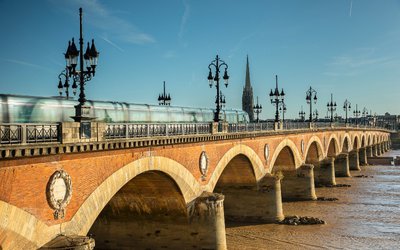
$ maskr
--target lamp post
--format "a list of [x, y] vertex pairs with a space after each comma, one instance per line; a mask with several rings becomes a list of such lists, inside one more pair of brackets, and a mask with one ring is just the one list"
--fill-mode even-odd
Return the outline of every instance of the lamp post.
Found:
[[333, 95], [331, 92], [331, 101], [327, 103], [327, 108], [330, 113], [331, 113], [330, 116], [330, 122], [333, 123], [333, 115], [334, 111], [336, 111], [337, 104], [335, 103], [337, 102], [333, 102]]
[[356, 108], [353, 112], [354, 115], [356, 119], [356, 125], [358, 125], [358, 118], [360, 115], [361, 111], [359, 110], [358, 109], [358, 104], [356, 104]]
[[160, 96], [158, 98], [159, 105], [165, 105], [163, 106], [167, 105], [170, 106], [171, 102], [171, 98], [169, 93], [167, 94], [166, 95], [165, 86], [165, 81], [163, 81], [163, 93], [158, 95]]
[[316, 122], [318, 119], [319, 114], [317, 109], [316, 108], [312, 114], [313, 117], [316, 117], [314, 118]]
[[346, 99], [344, 103], [343, 108], [345, 112], [345, 123], [347, 126], [348, 120], [348, 111], [350, 111], [351, 107], [351, 103]]
[[309, 118], [310, 124], [312, 121], [312, 103], [313, 101], [315, 105], [317, 101], [317, 92], [310, 86], [309, 90], [307, 90], [306, 95], [306, 100], [308, 105], [309, 103], [310, 107], [310, 114]]
[[281, 105], [279, 109], [279, 110], [282, 114], [282, 122], [286, 121], [285, 120], [285, 114], [287, 110], [286, 106], [284, 102], [285, 101], [282, 101]]
[[364, 107], [362, 113], [363, 119], [364, 121], [364, 125], [366, 125], [367, 121], [366, 123], [368, 112], [368, 111], [366, 107]]
[[[218, 122], [221, 120], [220, 117], [220, 109], [221, 111], [220, 102], [220, 88], [219, 84], [220, 76], [220, 71], [221, 67], [224, 67], [224, 73], [223, 78], [225, 82], [225, 86], [227, 87], [228, 85], [228, 81], [229, 77], [227, 73], [228, 66], [224, 61], [220, 59], [218, 55], [216, 55], [216, 59], [211, 62], [208, 67], [209, 69], [209, 73], [208, 77], [209, 83], [210, 88], [212, 88], [213, 84], [215, 84], [217, 93], [216, 99], [215, 104], [216, 102], [216, 111], [214, 114], [214, 122]], [[213, 66], [215, 70], [215, 75], [213, 76], [211, 67]]]
[[256, 114], [256, 122], [259, 123], [259, 115], [262, 111], [262, 106], [263, 105], [259, 104], [258, 97], [257, 95], [257, 102], [255, 106], [253, 106], [254, 113]]
[[282, 89], [280, 93], [279, 94], [278, 83], [278, 77], [276, 74], [276, 86], [274, 91], [271, 89], [269, 96], [270, 98], [271, 104], [275, 105], [276, 109], [275, 116], [275, 122], [279, 122], [279, 105], [284, 102], [284, 98], [285, 94], [283, 88]]
[[301, 111], [299, 111], [299, 116], [300, 120], [304, 122], [305, 118], [305, 112], [303, 110], [303, 106], [301, 106]]
[[[76, 82], [79, 82], [80, 93], [79, 94], [79, 104], [75, 106], [75, 116], [71, 118], [73, 118], [75, 122], [88, 121], [95, 118], [90, 117], [90, 107], [85, 105], [86, 99], [84, 90], [85, 82], [90, 81], [95, 75], [95, 71], [97, 64], [99, 53], [96, 49], [94, 42], [94, 39], [92, 39], [92, 44], [87, 43], [87, 48], [85, 53], [83, 53], [83, 43], [84, 45], [82, 26], [82, 8], [79, 9], [80, 24], [79, 51], [77, 48], [74, 41], [74, 38], [68, 42], [68, 47], [66, 53], [65, 52], [66, 66], [65, 75], [67, 83], [69, 82], [69, 78], [73, 78], [73, 83], [72, 87], [75, 92], [77, 87]], [[78, 62], [78, 56], [79, 58], [79, 70], [76, 69]], [[65, 84], [65, 85], [69, 86], [69, 84]], [[85, 64], [86, 66], [86, 71], [85, 68]]]
[[[65, 92], [66, 98], [69, 99], [69, 86], [70, 88], [69, 80], [70, 82], [69, 76], [67, 72], [67, 68], [66, 67], [58, 76], [59, 80], [58, 87], [59, 93], [61, 97], [64, 91]], [[76, 94], [77, 85], [75, 81], [74, 80], [72, 87], [74, 97]], [[64, 84], [62, 82], [62, 77], [65, 79]]]
[[[225, 95], [222, 94], [222, 91], [220, 91], [219, 96], [219, 101], [220, 109], [221, 111], [224, 107], [225, 109], [226, 102]], [[216, 103], [217, 105], [217, 100]]]

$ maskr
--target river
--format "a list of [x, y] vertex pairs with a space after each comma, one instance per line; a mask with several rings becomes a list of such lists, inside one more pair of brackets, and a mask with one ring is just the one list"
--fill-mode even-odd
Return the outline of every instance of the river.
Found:
[[[244, 225], [227, 225], [226, 230], [228, 249], [232, 250], [257, 249], [400, 249], [400, 166], [366, 166], [360, 171], [351, 171], [353, 177], [345, 178], [336, 178], [337, 184], [350, 184], [352, 187], [316, 188], [317, 197], [339, 198], [337, 201], [321, 201], [283, 202], [284, 215], [313, 216], [324, 220], [328, 223], [324, 225], [300, 225], [296, 226], [272, 224]], [[400, 156], [400, 150], [391, 150], [383, 156]], [[365, 175], [369, 178], [357, 178], [356, 175]]]

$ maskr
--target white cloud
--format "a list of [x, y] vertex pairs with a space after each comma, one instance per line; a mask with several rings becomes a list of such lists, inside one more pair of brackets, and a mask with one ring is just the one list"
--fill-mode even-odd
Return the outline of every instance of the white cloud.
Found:
[[178, 35], [179, 39], [182, 39], [185, 30], [186, 24], [189, 18], [190, 14], [190, 6], [187, 1], [188, 0], [184, 0], [183, 2], [184, 6], [184, 12], [181, 19], [180, 29]]
[[[84, 16], [89, 17], [84, 20], [88, 22], [99, 29], [103, 30], [107, 34], [103, 38], [111, 37], [115, 40], [118, 40], [122, 42], [138, 44], [145, 44], [157, 42], [151, 35], [141, 31], [133, 24], [126, 20], [116, 15], [116, 13], [124, 13], [120, 11], [111, 11], [102, 4], [97, 0], [71, 0], [64, 3], [74, 8], [77, 6], [81, 6], [84, 11]], [[49, 0], [55, 4], [59, 4], [61, 2], [53, 0]], [[76, 12], [73, 13], [76, 15]]]

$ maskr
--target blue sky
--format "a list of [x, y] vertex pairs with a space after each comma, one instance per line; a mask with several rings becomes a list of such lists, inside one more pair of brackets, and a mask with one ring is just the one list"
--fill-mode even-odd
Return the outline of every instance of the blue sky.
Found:
[[244, 84], [246, 55], [249, 55], [254, 96], [258, 96], [263, 107], [262, 118], [273, 118], [274, 110], [267, 96], [274, 83], [274, 74], [279, 75], [279, 83], [286, 93], [287, 117], [297, 117], [301, 105], [306, 112], [305, 92], [310, 85], [317, 90], [319, 99], [317, 106], [321, 115], [326, 115], [326, 104], [332, 92], [339, 107], [338, 114], [343, 114], [341, 107], [346, 97], [353, 104], [380, 114], [386, 112], [399, 114], [400, 72], [400, 1], [396, 0], [274, 0], [231, 1], [227, 0], [145, 0], [141, 1], [59, 0], [25, 1], [15, 0], [0, 0], [0, 28], [2, 32], [0, 51], [0, 93], [19, 94], [41, 96], [53, 96], [58, 94], [57, 88], [58, 76], [65, 64], [63, 56], [69, 39], [79, 36], [79, 6], [84, 8], [84, 38], [86, 42], [94, 37], [100, 56], [96, 76], [86, 87], [88, 99], [123, 101], [137, 103], [155, 103], [165, 80], [174, 105], [201, 107], [214, 107], [215, 88], [209, 89], [207, 79], [208, 65], [217, 53], [229, 65], [230, 85], [222, 88], [226, 97], [227, 107], [241, 108], [241, 97]]

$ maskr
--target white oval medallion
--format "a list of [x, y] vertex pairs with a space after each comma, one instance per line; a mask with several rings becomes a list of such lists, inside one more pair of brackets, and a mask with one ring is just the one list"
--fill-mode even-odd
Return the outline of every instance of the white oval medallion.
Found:
[[301, 151], [303, 155], [304, 153], [304, 140], [301, 140]]
[[49, 204], [51, 208], [55, 210], [54, 213], [54, 219], [64, 218], [65, 214], [65, 207], [69, 204], [72, 194], [72, 184], [71, 179], [67, 172], [62, 170], [58, 170], [51, 176], [47, 185], [46, 195]]
[[207, 155], [205, 151], [202, 151], [201, 156], [200, 154], [199, 165], [200, 171], [202, 175], [202, 179], [204, 179], [206, 176], [208, 169], [208, 159]]
[[264, 150], [264, 155], [266, 160], [268, 160], [269, 156], [269, 146], [270, 145], [266, 144]]

